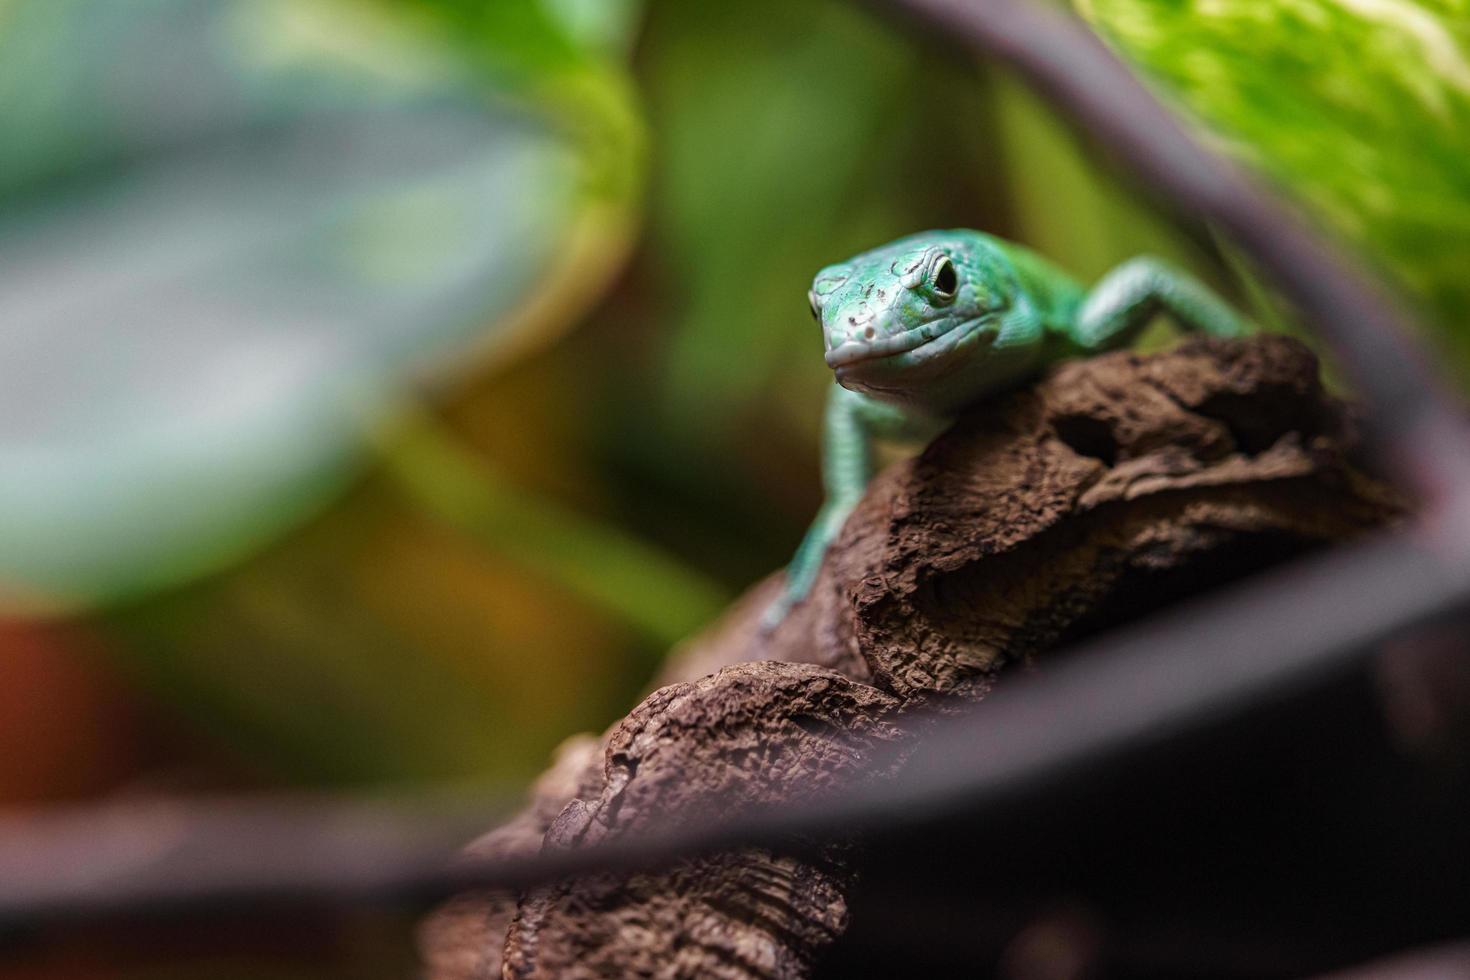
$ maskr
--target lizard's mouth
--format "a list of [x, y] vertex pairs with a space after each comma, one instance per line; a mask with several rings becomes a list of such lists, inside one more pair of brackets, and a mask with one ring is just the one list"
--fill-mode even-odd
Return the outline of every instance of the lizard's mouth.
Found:
[[925, 324], [919, 327], [897, 334], [869, 341], [848, 340], [826, 352], [825, 359], [829, 367], [835, 369], [864, 361], [888, 357], [914, 350], [935, 338], [934, 324]]
[[865, 362], [884, 361], [900, 365], [915, 365], [942, 357], [979, 336], [982, 327], [993, 318], [987, 314], [964, 321], [936, 320], [904, 332], [869, 341], [848, 340], [826, 352], [825, 359], [830, 368], [841, 373]]

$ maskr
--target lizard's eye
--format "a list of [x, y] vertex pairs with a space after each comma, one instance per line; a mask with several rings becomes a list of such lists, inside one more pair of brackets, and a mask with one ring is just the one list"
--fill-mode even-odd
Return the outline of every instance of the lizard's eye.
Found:
[[933, 290], [937, 298], [947, 301], [955, 297], [958, 284], [958, 278], [957, 271], [952, 261], [947, 257], [942, 257], [935, 268], [933, 280]]
[[808, 296], [810, 308], [813, 319], [820, 323], [821, 321], [821, 309], [817, 296], [814, 291], [809, 291]]

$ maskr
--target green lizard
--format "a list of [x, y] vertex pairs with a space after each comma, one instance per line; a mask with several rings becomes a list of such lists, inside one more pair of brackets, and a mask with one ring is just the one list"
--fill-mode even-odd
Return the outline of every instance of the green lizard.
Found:
[[1219, 336], [1239, 336], [1247, 326], [1225, 303], [1196, 280], [1156, 259], [1141, 256], [1114, 268], [1089, 290], [1028, 249], [973, 230], [938, 230], [911, 235], [818, 271], [809, 294], [812, 315], [822, 328], [827, 364], [836, 373], [825, 411], [822, 456], [825, 501], [787, 569], [784, 593], [766, 610], [763, 627], [772, 628], [809, 592], [824, 555], [872, 476], [871, 437], [918, 439], [936, 435], [945, 421], [970, 402], [1025, 380], [1060, 359], [1127, 346], [1157, 312], [1168, 312], [1184, 328]]

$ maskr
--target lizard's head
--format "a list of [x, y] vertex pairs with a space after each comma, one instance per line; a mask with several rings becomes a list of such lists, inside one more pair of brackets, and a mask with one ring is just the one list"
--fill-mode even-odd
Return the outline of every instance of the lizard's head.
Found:
[[827, 363], [842, 386], [891, 399], [933, 382], [975, 358], [981, 347], [994, 343], [998, 313], [1009, 302], [1010, 282], [998, 271], [991, 254], [973, 241], [975, 233], [934, 231], [909, 236], [825, 268], [816, 275], [809, 296], [812, 313], [822, 328]]

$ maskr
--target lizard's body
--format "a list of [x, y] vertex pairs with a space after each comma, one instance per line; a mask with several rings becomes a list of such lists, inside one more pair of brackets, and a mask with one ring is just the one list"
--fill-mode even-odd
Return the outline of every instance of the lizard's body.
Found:
[[772, 627], [808, 592], [824, 554], [872, 476], [871, 437], [918, 438], [933, 434], [960, 409], [979, 398], [1023, 382], [1060, 359], [1126, 346], [1158, 311], [1167, 311], [1185, 328], [1228, 337], [1244, 332], [1244, 324], [1228, 306], [1197, 281], [1151, 258], [1132, 259], [1107, 274], [1090, 290], [1033, 252], [974, 230], [947, 230], [914, 234], [819, 271], [809, 296], [836, 380], [828, 400], [823, 431], [824, 504], [788, 568], [785, 592], [767, 611], [765, 624]]

